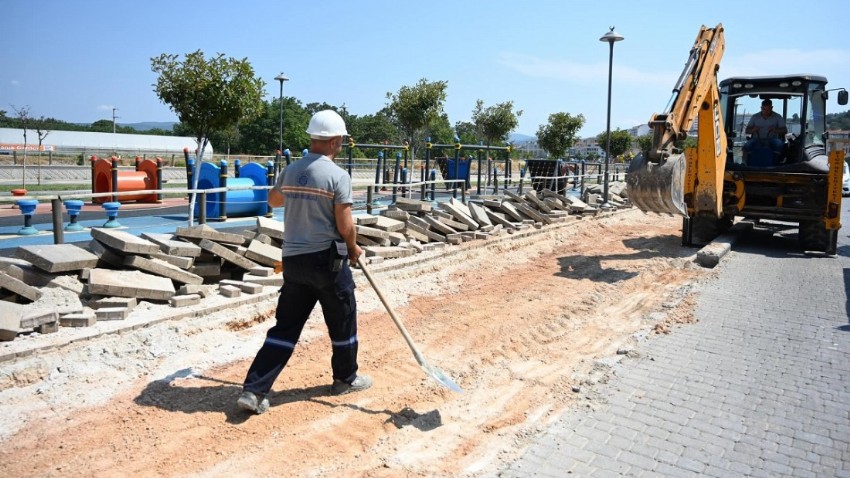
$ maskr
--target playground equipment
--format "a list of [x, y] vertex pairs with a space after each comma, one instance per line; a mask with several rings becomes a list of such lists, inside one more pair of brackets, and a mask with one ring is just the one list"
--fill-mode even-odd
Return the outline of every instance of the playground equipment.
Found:
[[32, 226], [32, 217], [38, 205], [38, 200], [32, 199], [23, 199], [16, 201], [16, 203], [21, 213], [24, 217], [24, 227], [18, 231], [18, 235], [33, 235], [38, 233], [38, 230]]
[[[92, 178], [92, 193], [141, 191], [148, 190], [159, 190], [162, 183], [162, 159], [158, 157], [154, 160], [142, 159], [137, 156], [135, 160], [135, 171], [118, 171], [119, 159], [115, 157], [108, 159], [91, 156]], [[111, 197], [112, 202], [127, 202], [131, 201], [157, 203], [162, 202], [162, 195], [155, 193], [139, 193], [141, 194], [117, 195]], [[102, 203], [111, 200], [107, 197], [94, 197], [93, 203]]]
[[[268, 189], [251, 189], [255, 186], [266, 186], [274, 184], [274, 162], [269, 161], [265, 167], [257, 163], [252, 163], [242, 166], [241, 161], [237, 159], [234, 163], [234, 178], [228, 178], [228, 164], [226, 160], [222, 160], [218, 166], [207, 161], [201, 164], [197, 185], [197, 189], [202, 190], [225, 188], [238, 188], [240, 189], [215, 192], [213, 198], [207, 198], [203, 192], [202, 200], [196, 203], [194, 213], [199, 217], [208, 217], [226, 220], [228, 216], [237, 217], [271, 215], [271, 211], [268, 205]], [[186, 162], [188, 186], [191, 190], [193, 183], [194, 159], [190, 158]]]
[[85, 230], [83, 226], [77, 222], [78, 217], [84, 204], [83, 200], [65, 200], [64, 204], [69, 215], [70, 219], [69, 224], [64, 229], [65, 231], [72, 232]]
[[122, 226], [117, 220], [118, 211], [121, 205], [120, 202], [115, 201], [113, 202], [106, 202], [101, 205], [107, 213], [107, 222], [103, 224], [102, 228], [117, 228]]
[[[511, 146], [489, 146], [481, 144], [475, 145], [457, 143], [453, 144], [431, 144], [430, 138], [426, 138], [426, 169], [429, 167], [433, 148], [454, 148], [454, 159], [447, 156], [434, 158], [434, 159], [444, 178], [448, 180], [465, 180], [466, 189], [471, 188], [470, 180], [473, 159], [477, 160], [477, 194], [481, 194], [485, 183], [482, 179], [482, 174], [486, 174], [486, 185], [494, 185], [494, 193], [498, 193], [498, 170], [495, 165], [497, 160], [487, 157], [487, 166], [483, 166], [485, 154], [490, 151], [504, 152], [504, 176], [503, 189], [511, 185], [512, 171], [512, 162], [510, 158]], [[460, 159], [462, 150], [470, 152], [465, 161]], [[451, 187], [447, 186], [447, 189], [457, 189], [457, 182]]]

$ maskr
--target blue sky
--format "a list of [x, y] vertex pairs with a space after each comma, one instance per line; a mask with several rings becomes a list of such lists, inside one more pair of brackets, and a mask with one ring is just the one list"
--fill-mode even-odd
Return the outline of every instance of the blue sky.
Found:
[[[511, 100], [522, 113], [517, 133], [533, 135], [552, 113], [583, 114], [587, 120], [581, 136], [593, 136], [605, 130], [609, 47], [598, 39], [612, 26], [626, 39], [614, 45], [611, 129], [640, 125], [664, 108], [701, 25], [725, 25], [726, 49], [719, 76], [812, 73], [827, 76], [831, 87], [850, 87], [850, 43], [846, 42], [847, 2], [834, 0], [756, 2], [724, 1], [531, 1], [484, 0], [424, 1], [386, 0], [258, 1], [182, 0], [133, 2], [90, 0], [1, 0], [0, 7], [3, 28], [0, 41], [0, 109], [29, 106], [31, 114], [82, 123], [111, 118], [116, 106], [119, 124], [147, 121], [176, 121], [176, 116], [152, 92], [156, 77], [150, 68], [150, 58], [165, 53], [185, 54], [199, 49], [209, 56], [218, 53], [248, 60], [266, 84], [267, 99], [277, 98], [280, 86], [273, 78], [282, 71], [291, 79], [284, 84], [284, 93], [305, 103], [326, 101], [358, 115], [373, 114], [386, 104], [386, 94], [422, 79], [448, 81], [446, 110], [452, 123], [469, 120], [477, 98], [487, 106]], [[833, 113], [847, 109], [836, 104], [832, 94], [829, 107]]]

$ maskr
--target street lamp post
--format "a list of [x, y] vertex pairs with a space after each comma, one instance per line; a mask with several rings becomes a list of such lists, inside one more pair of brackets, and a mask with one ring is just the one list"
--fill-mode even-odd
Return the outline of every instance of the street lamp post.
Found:
[[[273, 79], [279, 81], [280, 85], [280, 93], [279, 97], [280, 109], [280, 116], [279, 139], [279, 151], [282, 157], [283, 155], [283, 101], [282, 103], [283, 83], [289, 80], [288, 76], [287, 78], [282, 72]], [[287, 156], [286, 160], [289, 165], [289, 159]], [[277, 167], [279, 171], [280, 166], [278, 163]]]
[[604, 34], [600, 39], [600, 41], [609, 43], [608, 101], [607, 110], [607, 120], [605, 162], [604, 175], [603, 202], [600, 208], [604, 210], [612, 208], [609, 202], [609, 171], [611, 135], [610, 127], [611, 117], [611, 102], [612, 80], [613, 48], [615, 42], [622, 41], [624, 37], [615, 32], [613, 25], [609, 31]]
[[114, 107], [112, 109], [113, 129], [113, 134], [116, 133], [116, 119], [118, 118], [115, 113], [119, 109]]

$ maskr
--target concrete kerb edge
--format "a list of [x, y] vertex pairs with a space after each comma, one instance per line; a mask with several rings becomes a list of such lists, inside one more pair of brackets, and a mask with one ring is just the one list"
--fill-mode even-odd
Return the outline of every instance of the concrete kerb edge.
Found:
[[274, 287], [275, 289], [252, 295], [243, 295], [228, 302], [189, 311], [176, 311], [172, 314], [168, 314], [158, 318], [143, 322], [117, 326], [108, 330], [103, 330], [72, 338], [63, 343], [38, 346], [20, 351], [7, 353], [0, 355], [0, 363], [6, 362], [31, 355], [36, 352], [52, 351], [59, 350], [70, 345], [112, 334], [118, 335], [130, 331], [144, 328], [168, 321], [199, 317], [231, 307], [237, 307], [254, 303], [258, 303], [275, 298], [280, 288]]
[[[38, 346], [19, 351], [0, 354], [0, 363], [8, 362], [18, 358], [29, 356], [36, 352], [55, 351], [71, 345], [111, 334], [119, 334], [151, 326], [167, 321], [199, 317], [222, 310], [226, 307], [236, 307], [275, 299], [279, 291], [279, 287], [275, 287], [271, 290], [252, 295], [243, 295], [228, 302], [189, 311], [179, 311], [148, 321], [118, 326], [113, 328], [71, 338], [64, 343]], [[635, 210], [631, 208], [625, 208], [609, 212], [599, 213], [589, 218], [576, 219], [560, 223], [545, 225], [539, 229], [531, 228], [511, 233], [504, 232], [501, 236], [494, 237], [488, 240], [473, 241], [456, 246], [448, 246], [449, 250], [440, 250], [427, 253], [422, 253], [406, 258], [396, 259], [390, 262], [370, 267], [373, 272], [380, 272], [386, 270], [392, 270], [425, 264], [432, 261], [461, 253], [468, 248], [494, 244], [508, 240], [542, 234], [558, 229], [570, 227], [584, 220], [598, 220]], [[362, 271], [356, 268], [351, 271], [358, 277], [363, 277]]]

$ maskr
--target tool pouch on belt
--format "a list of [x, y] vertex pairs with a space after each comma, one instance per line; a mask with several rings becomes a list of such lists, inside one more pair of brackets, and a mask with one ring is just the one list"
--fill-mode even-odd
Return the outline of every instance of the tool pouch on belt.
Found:
[[342, 269], [343, 265], [348, 259], [348, 254], [347, 247], [345, 242], [333, 241], [330, 249], [329, 260], [329, 267], [331, 271], [336, 272], [340, 271]]

